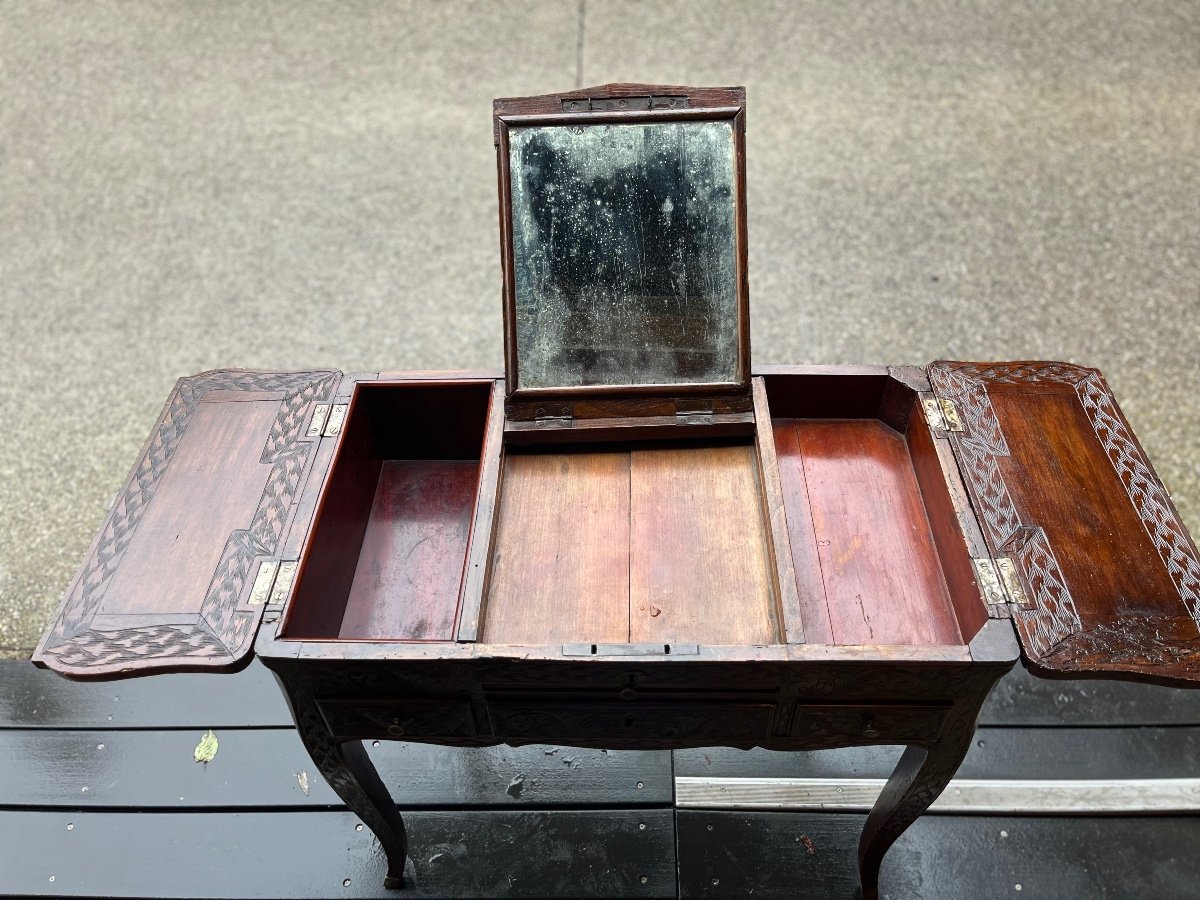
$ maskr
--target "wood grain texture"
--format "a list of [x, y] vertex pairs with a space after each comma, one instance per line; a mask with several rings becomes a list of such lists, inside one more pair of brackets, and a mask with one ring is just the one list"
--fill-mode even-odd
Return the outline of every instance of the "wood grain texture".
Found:
[[290, 639], [452, 640], [478, 482], [490, 400], [496, 382], [464, 378], [441, 381], [418, 379], [403, 381], [357, 381], [329, 475], [317, 502], [309, 538], [283, 622], [283, 633]]
[[629, 641], [636, 642], [690, 642], [721, 645], [743, 645], [779, 642], [779, 632], [769, 572], [768, 544], [760, 497], [754, 446], [750, 445], [640, 449], [631, 452], [630, 479], [630, 516]]
[[975, 579], [971, 558], [987, 556], [970, 503], [947, 441], [943, 438], [934, 438], [925, 418], [924, 410], [918, 406], [911, 413], [906, 439], [936, 548], [963, 639], [968, 643], [988, 620], [988, 610]]
[[295, 512], [298, 493], [308, 477], [317, 441], [304, 433], [315, 401], [328, 399], [341, 379], [338, 372], [276, 373], [224, 369], [179, 380], [122, 491], [118, 495], [54, 621], [34, 655], [34, 661], [71, 677], [100, 678], [140, 672], [188, 669], [229, 669], [245, 662], [263, 610], [248, 603], [251, 584], [261, 560], [274, 558]]
[[928, 371], [938, 396], [955, 402], [965, 429], [950, 437], [992, 553], [1012, 559], [1030, 602], [1012, 612], [1025, 653], [1033, 665], [1053, 672], [1120, 673], [1125, 676], [1179, 683], [1200, 681], [1200, 554], [1102, 376], [1095, 370], [1058, 362], [969, 363], [937, 362]]
[[498, 379], [492, 383], [486, 427], [480, 462], [480, 469], [463, 581], [457, 636], [458, 641], [472, 642], [477, 639], [495, 531], [496, 515], [504, 457], [503, 434], [505, 419], [503, 403], [504, 381]]
[[841, 644], [956, 644], [962, 642], [904, 438], [876, 420], [792, 420], [776, 423], [776, 431], [790, 431], [801, 452], [799, 459], [785, 453], [780, 467], [803, 465], [834, 642]]
[[388, 460], [383, 464], [339, 634], [344, 639], [452, 640], [480, 465], [474, 460]]
[[793, 570], [797, 583], [797, 593], [807, 642], [815, 644], [834, 644], [835, 640], [829, 604], [817, 544], [817, 539], [802, 454], [794, 419], [775, 420], [772, 424], [781, 489], [783, 494]]
[[623, 642], [628, 639], [629, 555], [629, 453], [607, 452], [512, 454], [505, 457], [490, 579], [481, 638], [489, 643], [538, 644], [576, 641]]
[[765, 384], [761, 377], [752, 378], [752, 394], [755, 407], [756, 429], [755, 447], [759, 468], [760, 494], [768, 543], [768, 570], [776, 600], [776, 614], [783, 640], [787, 643], [800, 644], [805, 642], [802, 607], [798, 591], [786, 511], [786, 504], [779, 469], [774, 436]]

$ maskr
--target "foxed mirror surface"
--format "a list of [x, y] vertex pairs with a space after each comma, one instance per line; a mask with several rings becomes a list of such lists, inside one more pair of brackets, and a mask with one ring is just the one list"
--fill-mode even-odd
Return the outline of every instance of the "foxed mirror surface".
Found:
[[612, 123], [513, 128], [508, 132], [513, 240], [517, 389], [537, 389], [601, 385], [728, 383], [739, 381], [738, 298], [735, 192], [736, 172], [733, 122], [727, 120], [648, 123]]

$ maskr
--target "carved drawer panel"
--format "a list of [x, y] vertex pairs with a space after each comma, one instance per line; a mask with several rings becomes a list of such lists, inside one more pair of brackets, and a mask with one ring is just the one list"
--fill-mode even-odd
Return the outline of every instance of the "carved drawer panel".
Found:
[[332, 733], [338, 738], [413, 737], [451, 737], [455, 738], [474, 737], [475, 730], [471, 706], [467, 700], [441, 699], [407, 701], [402, 705], [391, 702], [321, 702], [321, 708]]
[[500, 738], [552, 742], [578, 740], [636, 740], [695, 741], [710, 738], [714, 744], [762, 741], [769, 733], [775, 708], [772, 703], [694, 703], [688, 702], [628, 703], [560, 701], [551, 703], [506, 698], [489, 701], [489, 710], [495, 735]]
[[823, 745], [838, 746], [876, 742], [883, 743], [929, 742], [936, 739], [943, 719], [949, 708], [945, 706], [893, 705], [830, 705], [799, 702], [794, 707], [791, 731], [792, 738], [811, 741], [816, 748]]

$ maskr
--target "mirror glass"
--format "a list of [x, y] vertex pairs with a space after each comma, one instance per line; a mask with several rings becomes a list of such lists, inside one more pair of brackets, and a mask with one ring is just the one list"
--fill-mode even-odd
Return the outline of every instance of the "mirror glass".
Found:
[[574, 386], [732, 382], [738, 379], [737, 294], [735, 232], [735, 149], [732, 121], [515, 127], [509, 131], [518, 389]]

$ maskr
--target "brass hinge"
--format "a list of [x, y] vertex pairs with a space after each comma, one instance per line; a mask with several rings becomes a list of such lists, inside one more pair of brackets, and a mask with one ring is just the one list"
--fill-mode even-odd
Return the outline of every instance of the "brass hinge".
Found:
[[676, 418], [678, 424], [712, 424], [714, 411], [712, 400], [689, 400], [681, 399], [676, 401]]
[[561, 100], [563, 112], [618, 111], [642, 111], [656, 109], [684, 109], [689, 107], [689, 100], [687, 96], [677, 95], [648, 96], [644, 95], [621, 97], [573, 98]]
[[266, 560], [261, 562], [250, 593], [249, 604], [253, 606], [282, 606], [290, 592], [298, 564], [296, 560], [281, 561]]
[[331, 437], [340, 433], [349, 404], [316, 404], [313, 414], [305, 437], [314, 438], [322, 436]]
[[952, 400], [936, 397], [932, 395], [922, 395], [922, 403], [926, 418], [930, 426], [945, 431], [962, 432], [964, 428], [955, 404]]
[[973, 558], [973, 563], [981, 593], [986, 603], [995, 610], [1004, 615], [1013, 610], [1027, 610], [1033, 608], [1023, 588], [1013, 560], [1008, 557], [997, 557], [994, 562], [991, 558]]

